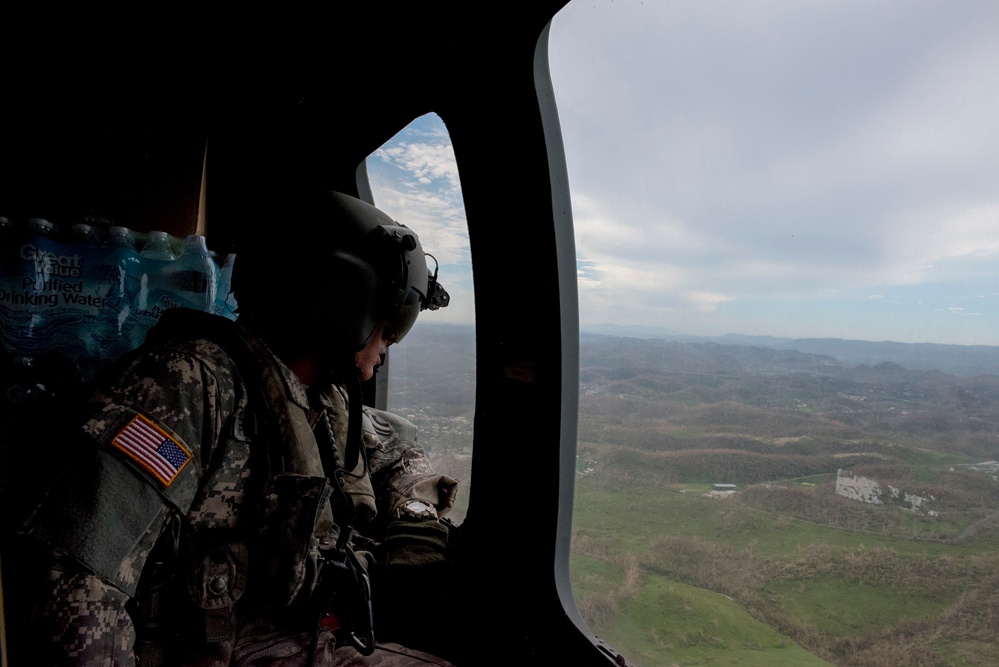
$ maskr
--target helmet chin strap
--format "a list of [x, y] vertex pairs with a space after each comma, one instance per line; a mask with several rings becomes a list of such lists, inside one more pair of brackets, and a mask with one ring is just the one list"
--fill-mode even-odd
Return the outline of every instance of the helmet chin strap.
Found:
[[361, 371], [355, 364], [352, 356], [348, 362], [329, 367], [327, 374], [331, 384], [341, 384], [345, 390], [347, 395], [348, 416], [347, 439], [345, 449], [344, 468], [345, 472], [350, 473], [356, 468], [360, 457], [361, 443], [361, 428], [363, 396], [361, 382]]
[[361, 447], [360, 436], [361, 432], [362, 406], [362, 392], [360, 376], [361, 371], [354, 365], [354, 371], [345, 382], [348, 400], [348, 426], [345, 456], [345, 469], [348, 473], [353, 471], [358, 463]]

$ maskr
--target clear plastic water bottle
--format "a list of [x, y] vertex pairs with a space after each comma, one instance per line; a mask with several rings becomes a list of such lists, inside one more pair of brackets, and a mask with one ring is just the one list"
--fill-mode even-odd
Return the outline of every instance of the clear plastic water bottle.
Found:
[[52, 333], [57, 337], [55, 348], [64, 356], [76, 362], [86, 375], [101, 366], [105, 355], [103, 316], [106, 288], [104, 284], [103, 253], [99, 231], [88, 224], [75, 222], [61, 236], [58, 248], [59, 262], [63, 264], [67, 262], [76, 267], [71, 276], [63, 275], [47, 282], [48, 290], [57, 296], [58, 304], [53, 310], [53, 315], [62, 324]]
[[111, 226], [108, 230], [107, 238], [104, 243], [104, 246], [110, 248], [120, 248], [129, 250], [137, 253], [136, 240], [136, 236], [135, 232], [127, 227], [121, 226]]
[[149, 233], [146, 243], [143, 245], [140, 255], [145, 258], [152, 260], [163, 261], [171, 261], [177, 259], [173, 251], [170, 235], [164, 231], [153, 231]]
[[170, 297], [171, 290], [167, 282], [167, 274], [176, 257], [173, 251], [170, 235], [164, 231], [153, 231], [148, 234], [147, 239], [140, 252], [137, 262], [129, 266], [131, 279], [137, 287], [123, 329], [130, 348], [136, 347], [143, 342], [147, 331], [158, 322], [160, 316], [165, 309], [176, 305]]
[[99, 246], [101, 243], [100, 235], [96, 229], [90, 225], [85, 223], [76, 223], [71, 226], [68, 241], [85, 246]]
[[26, 225], [28, 229], [29, 233], [44, 237], [52, 237], [55, 233], [55, 224], [45, 218], [31, 217], [26, 220]]
[[[84, 365], [80, 364], [89, 354], [84, 342], [84, 332], [92, 323], [96, 302], [87, 291], [88, 245], [73, 242], [68, 232], [62, 236], [59, 226], [45, 218], [33, 217], [5, 230], [0, 257], [0, 295], [4, 307], [0, 309], [0, 340], [4, 354], [17, 361], [16, 366], [24, 371], [26, 380], [38, 389], [44, 384], [67, 386], [85, 379]], [[61, 368], [61, 372], [43, 380], [34, 373], [44, 365]]]
[[102, 327], [104, 334], [104, 358], [110, 361], [131, 349], [133, 342], [126, 333], [126, 326], [138, 295], [141, 282], [136, 234], [133, 230], [123, 226], [113, 226], [109, 228], [101, 250], [104, 295], [105, 299], [102, 315]]
[[0, 348], [8, 355], [17, 355], [20, 351], [14, 346], [11, 334], [15, 326], [19, 326], [21, 320], [15, 307], [19, 284], [23, 271], [19, 254], [21, 227], [5, 216], [0, 216], [0, 294], [3, 306], [0, 310]]
[[200, 235], [189, 235], [182, 241], [180, 256], [165, 270], [165, 283], [176, 305], [190, 308], [204, 312], [213, 312], [216, 298], [218, 282], [218, 268], [207, 247], [205, 236]]
[[219, 269], [218, 285], [214, 310], [215, 314], [225, 317], [231, 320], [237, 319], [236, 309], [237, 305], [235, 297], [232, 291], [232, 286], [231, 281], [233, 268], [236, 257], [236, 253], [230, 253], [226, 257]]
[[0, 288], [4, 293], [3, 326], [0, 331], [5, 348], [29, 357], [49, 351], [54, 339], [53, 333], [59, 324], [52, 316], [53, 310], [58, 304], [58, 295], [51, 292], [52, 278], [59, 279], [57, 272], [75, 270], [59, 264], [72, 264], [72, 260], [61, 261], [58, 245], [54, 238], [56, 229], [52, 222], [43, 218], [34, 217], [26, 219], [20, 230], [15, 230], [12, 246], [5, 248], [4, 269]]

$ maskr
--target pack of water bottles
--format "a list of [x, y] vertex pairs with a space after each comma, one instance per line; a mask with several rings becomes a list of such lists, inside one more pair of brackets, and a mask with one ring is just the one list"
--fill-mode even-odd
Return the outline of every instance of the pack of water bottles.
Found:
[[186, 307], [235, 319], [235, 303], [228, 285], [235, 255], [218, 259], [208, 249], [205, 237], [197, 234], [180, 239], [160, 230], [141, 234], [128, 228], [80, 223], [65, 225], [39, 218], [12, 220], [0, 216], [0, 345], [6, 358], [16, 364], [36, 364], [43, 360], [59, 363], [75, 372], [83, 382], [88, 382], [100, 367], [139, 345], [165, 309]]

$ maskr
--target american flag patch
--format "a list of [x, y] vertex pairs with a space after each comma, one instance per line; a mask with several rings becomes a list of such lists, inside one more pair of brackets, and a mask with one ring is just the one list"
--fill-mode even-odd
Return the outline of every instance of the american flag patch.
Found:
[[127, 455], [155, 477], [165, 486], [169, 486], [191, 458], [191, 454], [177, 441], [142, 415], [136, 415], [113, 439], [112, 444]]

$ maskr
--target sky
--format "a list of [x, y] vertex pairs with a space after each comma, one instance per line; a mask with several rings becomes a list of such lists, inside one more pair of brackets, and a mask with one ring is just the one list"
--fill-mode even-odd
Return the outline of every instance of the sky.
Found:
[[[549, 49], [551, 73], [565, 146], [573, 208], [582, 328], [604, 322], [659, 327], [675, 333], [703, 335], [742, 334], [999, 345], [999, 38], [999, 2], [968, 0], [841, 1], [573, 0], [553, 20]], [[459, 306], [437, 321], [471, 321], [471, 276], [457, 174], [446, 132], [436, 117], [424, 117], [369, 159], [369, 170], [378, 205], [411, 217], [427, 249], [441, 260], [443, 281]]]
[[417, 233], [424, 251], [434, 257], [428, 259], [428, 269], [433, 270], [436, 262], [440, 284], [448, 291], [451, 298], [448, 306], [421, 318], [444, 324], [474, 324], [474, 313], [471, 262], [466, 219], [461, 194], [456, 161], [447, 131], [439, 117], [432, 113], [417, 119], [367, 159], [367, 170], [375, 205]]

